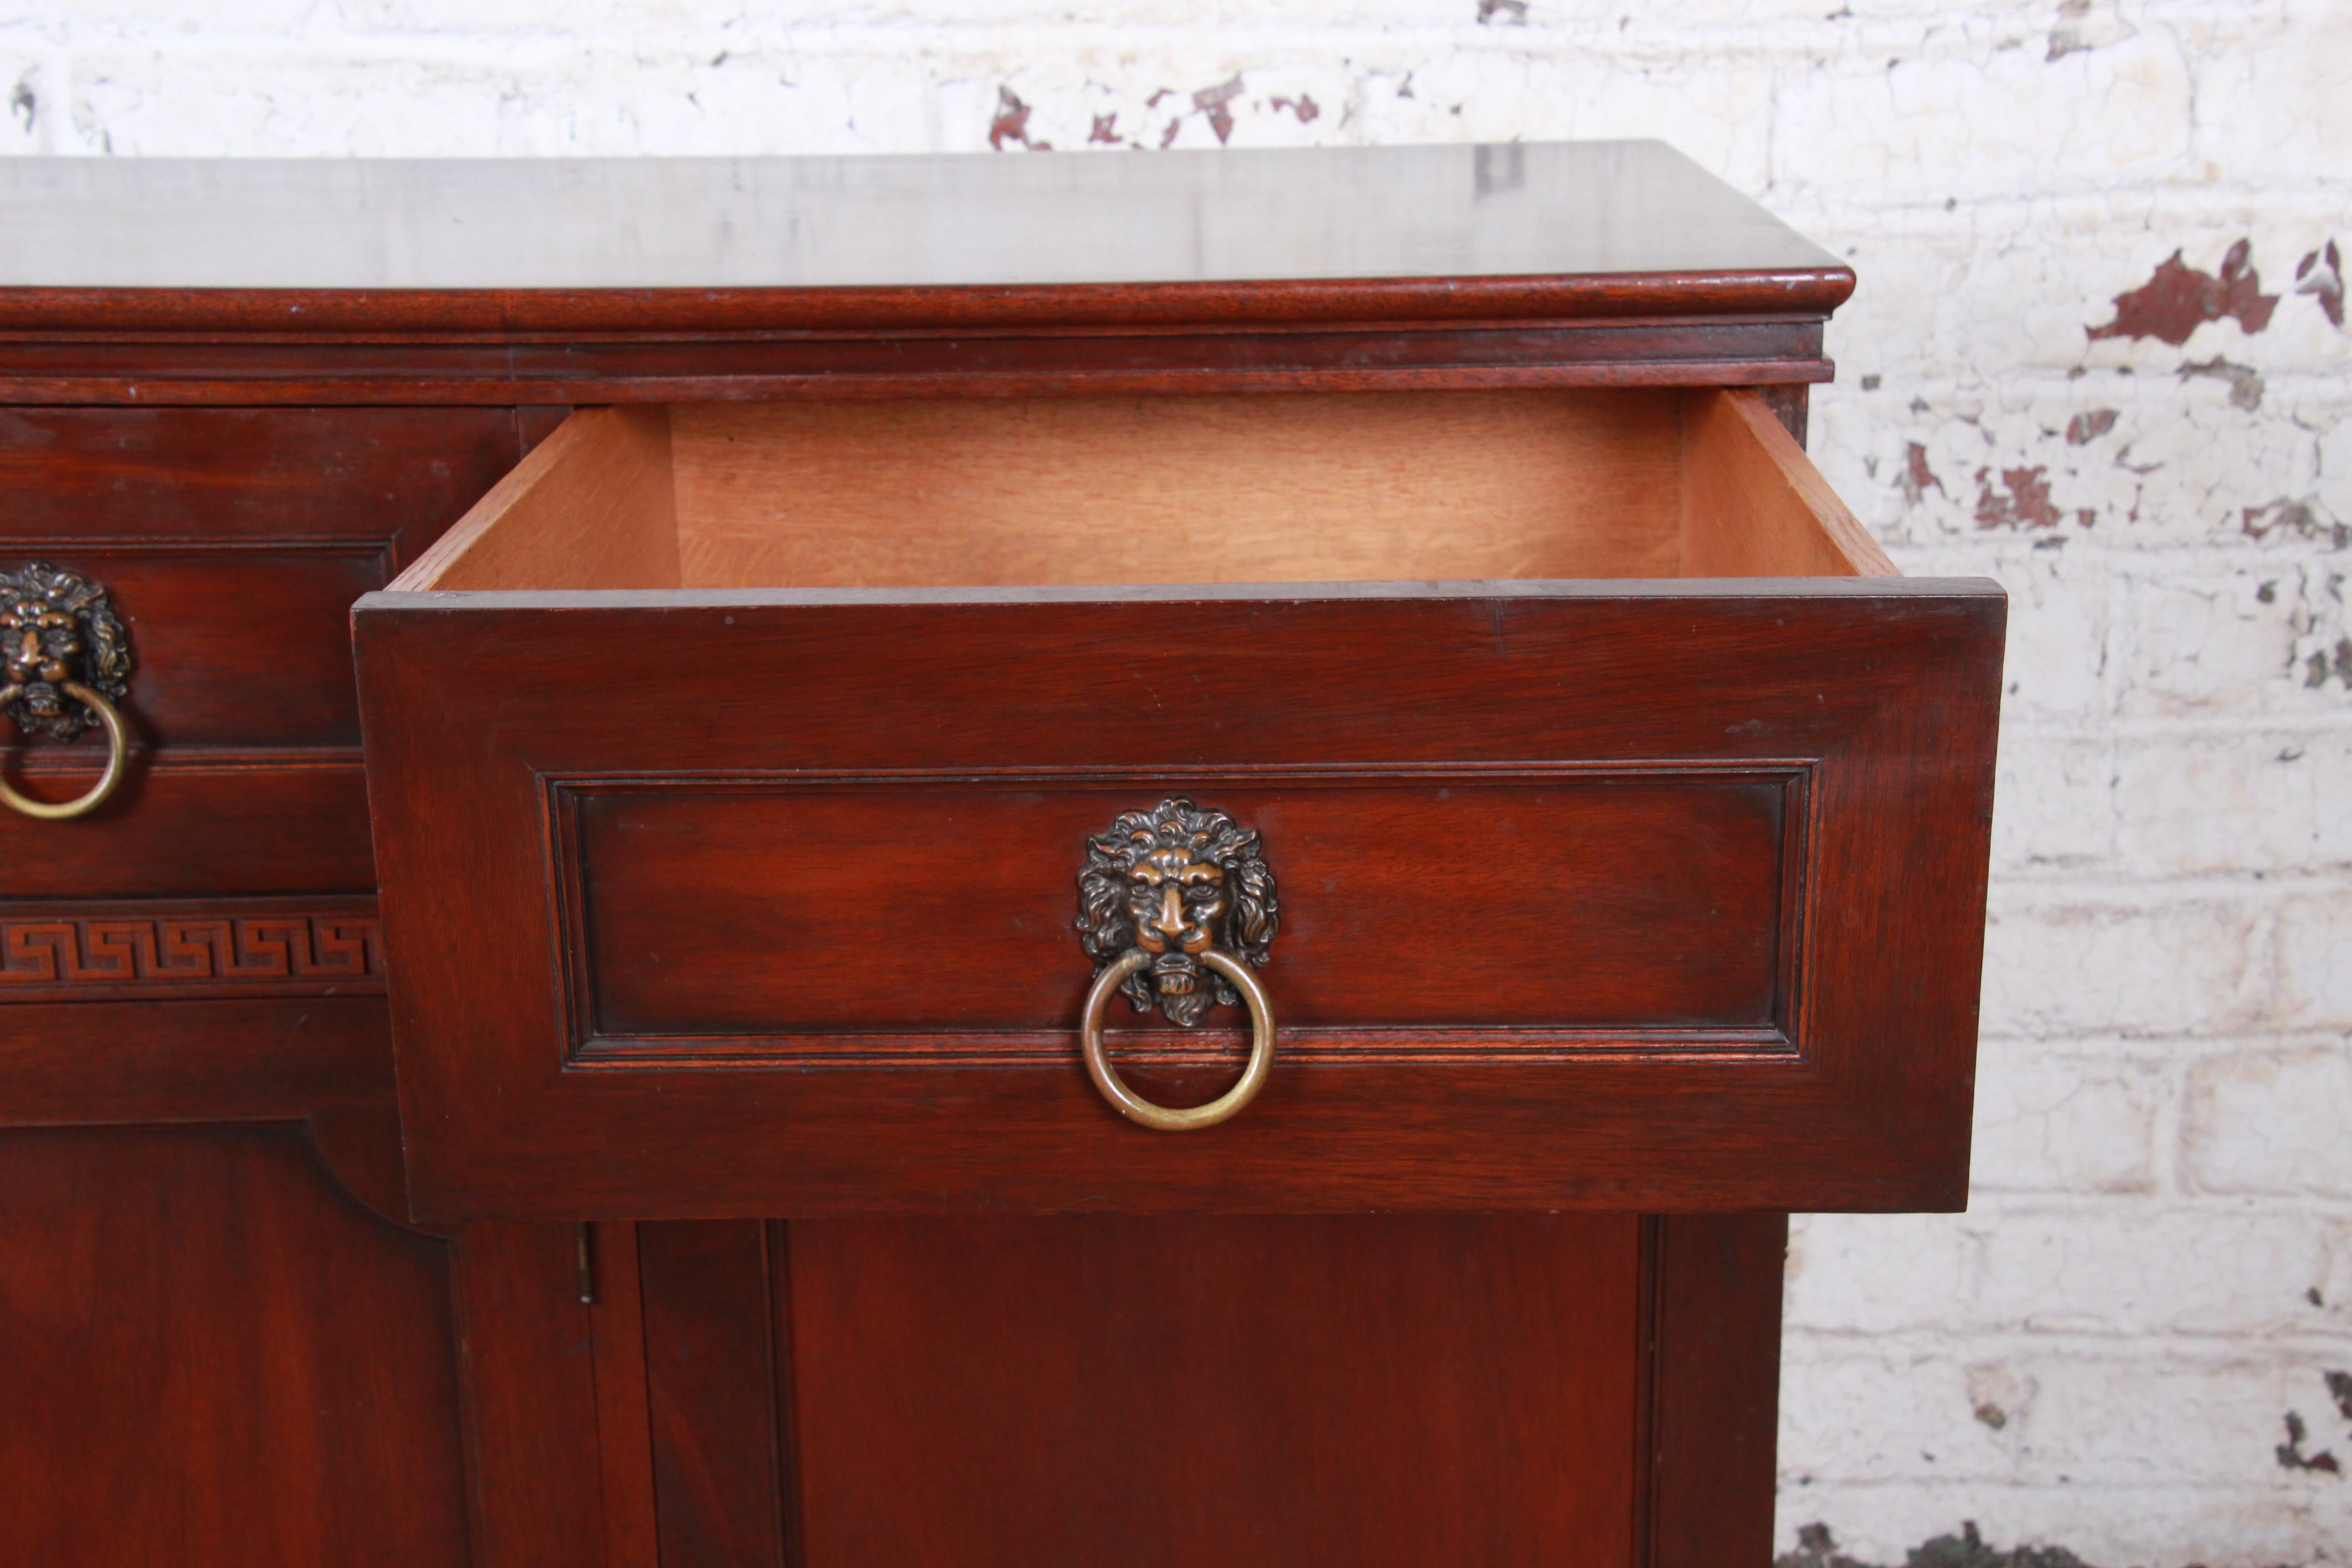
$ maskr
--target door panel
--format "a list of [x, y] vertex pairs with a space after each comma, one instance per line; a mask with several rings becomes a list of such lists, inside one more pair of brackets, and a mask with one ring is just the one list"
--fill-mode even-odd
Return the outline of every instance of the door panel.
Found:
[[[601, 1294], [594, 1333], [608, 1488], [621, 1516], [641, 1506], [610, 1483], [617, 1456], [635, 1451], [660, 1500], [642, 1505], [664, 1568], [966, 1565], [1518, 1563], [1760, 1568], [1770, 1553], [1783, 1215], [1708, 1215], [1097, 1216], [668, 1223], [597, 1226]], [[649, 1561], [615, 1544], [614, 1563]]]
[[1624, 1564], [1634, 1523], [1638, 1219], [1628, 1215], [974, 1220], [796, 1223], [788, 1228], [803, 1537], [809, 1568], [1234, 1564], [1234, 1568], [1422, 1568], [1429, 1563]]
[[43, 1130], [0, 1133], [0, 1531], [8, 1559], [54, 1568], [144, 1562], [242, 1568], [341, 1564], [420, 1568], [469, 1561], [458, 1369], [446, 1243], [388, 1226], [341, 1194], [313, 1162], [294, 1128]]

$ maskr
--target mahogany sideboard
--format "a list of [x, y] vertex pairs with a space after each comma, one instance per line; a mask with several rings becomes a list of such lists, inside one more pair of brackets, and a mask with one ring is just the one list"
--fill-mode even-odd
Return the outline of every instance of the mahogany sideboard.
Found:
[[1092, 157], [349, 163], [0, 161], [0, 599], [9, 729], [0, 842], [0, 1541], [12, 1562], [238, 1564], [1570, 1564], [1759, 1568], [1770, 1557], [1781, 1258], [1790, 1210], [1953, 1210], [1964, 1203], [2004, 598], [1989, 582], [1903, 579], [1803, 455], [1807, 398], [1849, 270], [1660, 144], [1632, 142]]

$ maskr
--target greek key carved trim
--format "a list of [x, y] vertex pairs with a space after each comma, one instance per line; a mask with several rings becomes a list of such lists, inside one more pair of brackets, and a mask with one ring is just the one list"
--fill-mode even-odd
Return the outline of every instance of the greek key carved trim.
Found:
[[255, 900], [247, 908], [75, 910], [0, 909], [0, 999], [71, 1000], [169, 996], [374, 994], [385, 987], [382, 931], [371, 900], [352, 900], [347, 908], [302, 908], [287, 900]]

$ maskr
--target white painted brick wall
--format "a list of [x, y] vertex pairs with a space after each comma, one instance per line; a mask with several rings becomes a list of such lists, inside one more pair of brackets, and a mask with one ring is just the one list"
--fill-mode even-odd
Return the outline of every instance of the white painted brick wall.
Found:
[[[2281, 1463], [2288, 1414], [2352, 1472], [2352, 1423], [2322, 1378], [2352, 1366], [2352, 338], [2322, 310], [2327, 245], [2352, 250], [2352, 6], [2343, 0], [1685, 1], [1665, 7], [1536, 0], [880, 1], [822, 16], [706, 0], [53, 0], [0, 15], [0, 152], [109, 155], [712, 153], [1187, 146], [1660, 134], [1853, 260], [1864, 281], [1832, 332], [1842, 379], [1817, 397], [1814, 447], [1825, 469], [1911, 571], [1994, 574], [2014, 595], [1973, 1206], [1966, 1216], [1819, 1217], [1798, 1225], [1788, 1297], [1781, 1537], [1818, 1520], [1857, 1558], [1878, 1563], [1972, 1518], [1993, 1542], [2058, 1542], [2097, 1565], [2352, 1562], [2352, 1479]], [[2170, 258], [2213, 277], [2242, 242], [2271, 313], [2201, 323], [2182, 342], [2086, 335]]]

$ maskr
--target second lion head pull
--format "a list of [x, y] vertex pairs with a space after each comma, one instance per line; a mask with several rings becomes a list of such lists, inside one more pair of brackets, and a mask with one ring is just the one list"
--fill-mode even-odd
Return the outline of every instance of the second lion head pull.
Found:
[[1164, 799], [1151, 809], [1122, 813], [1106, 833], [1088, 838], [1087, 862], [1078, 878], [1080, 911], [1075, 925], [1098, 974], [1129, 950], [1151, 954], [1151, 962], [1127, 978], [1120, 988], [1139, 1013], [1160, 1008], [1173, 1024], [1197, 1026], [1213, 1002], [1234, 1005], [1241, 1000], [1232, 985], [1201, 961], [1200, 954], [1213, 948], [1254, 967], [1264, 967], [1280, 920], [1275, 879], [1263, 857], [1259, 834], [1220, 811], [1202, 808], [1181, 796]]

